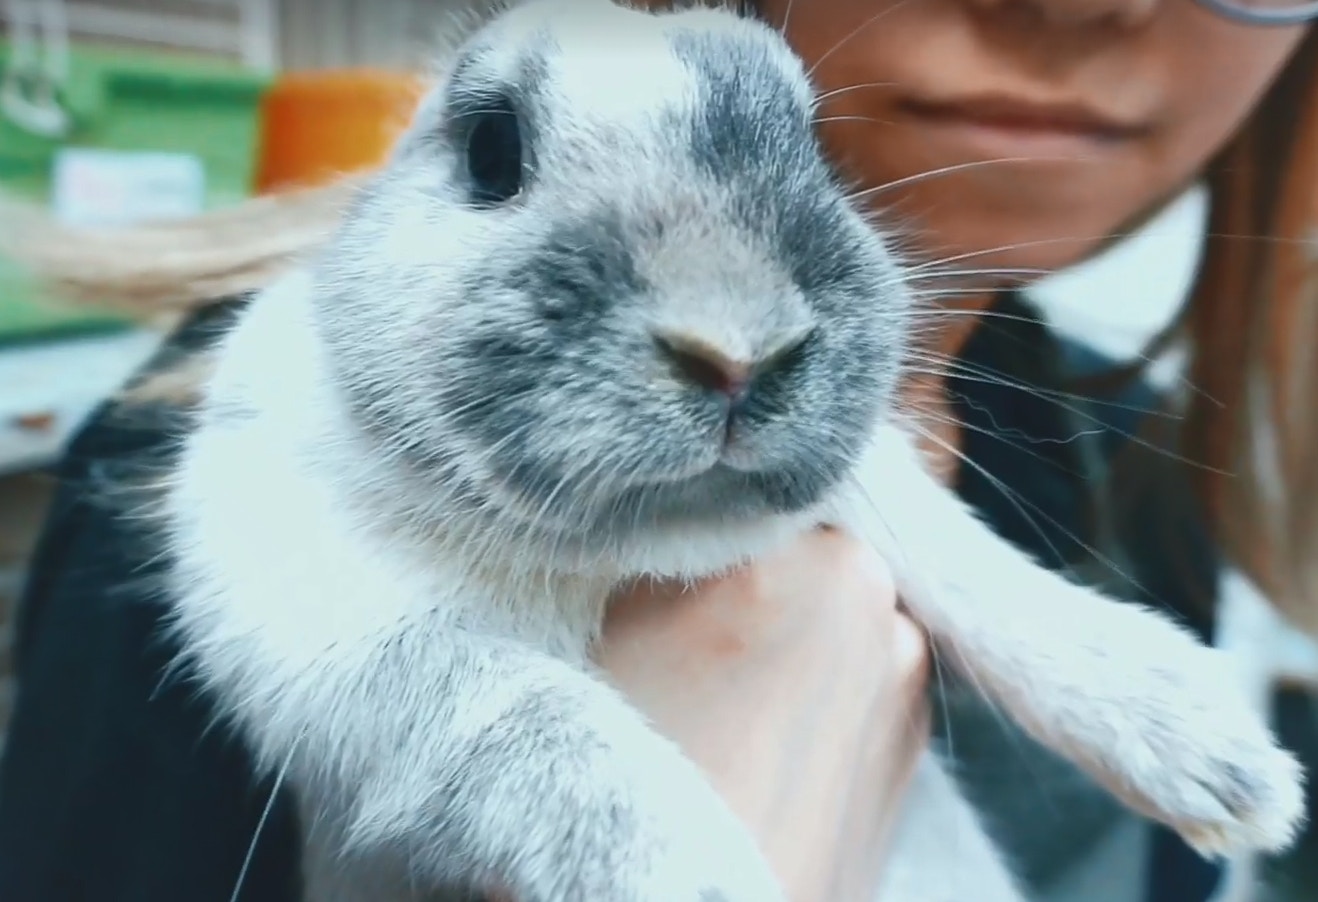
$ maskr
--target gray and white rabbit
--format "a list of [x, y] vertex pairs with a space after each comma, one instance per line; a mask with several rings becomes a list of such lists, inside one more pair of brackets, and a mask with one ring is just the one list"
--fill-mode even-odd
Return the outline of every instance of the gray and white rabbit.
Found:
[[[946, 658], [1031, 734], [1076, 762], [1132, 806], [1173, 826], [1205, 853], [1286, 846], [1301, 819], [1300, 769], [1232, 690], [1221, 659], [1154, 612], [1108, 600], [1037, 566], [996, 536], [926, 471], [893, 406], [913, 319], [902, 267], [824, 159], [812, 128], [816, 99], [802, 66], [773, 28], [722, 10], [640, 12], [599, 0], [531, 0], [489, 17], [465, 36], [383, 171], [361, 192], [328, 246], [253, 300], [218, 347], [216, 366], [165, 496], [175, 625], [189, 665], [268, 770], [288, 780], [303, 812], [307, 895], [315, 902], [420, 899], [499, 883], [520, 902], [774, 902], [785, 898], [760, 850], [700, 772], [592, 669], [590, 654], [611, 590], [638, 574], [696, 578], [741, 564], [823, 522], [870, 540], [895, 569], [904, 599]], [[1019, 890], [933, 756], [920, 767], [886, 873], [888, 902], [1010, 902]]]

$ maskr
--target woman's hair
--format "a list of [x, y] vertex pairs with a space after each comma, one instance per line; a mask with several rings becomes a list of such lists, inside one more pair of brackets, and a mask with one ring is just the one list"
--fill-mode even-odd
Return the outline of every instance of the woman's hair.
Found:
[[1190, 351], [1188, 379], [1193, 391], [1178, 442], [1217, 540], [1230, 559], [1257, 581], [1270, 599], [1307, 631], [1318, 634], [1318, 29], [1310, 32], [1283, 73], [1232, 141], [1210, 162], [1206, 174], [1210, 192], [1209, 232], [1196, 281], [1177, 323]]
[[[1225, 555], [1254, 578], [1272, 600], [1302, 627], [1318, 635], [1318, 231], [1318, 32], [1313, 31], [1232, 141], [1209, 162], [1210, 228], [1196, 283], [1170, 333], [1186, 340], [1190, 358], [1185, 416], [1170, 439]], [[268, 196], [183, 221], [111, 230], [69, 228], [32, 204], [0, 200], [0, 254], [28, 268], [59, 297], [124, 311], [142, 319], [176, 314], [260, 288], [326, 237], [356, 189], [357, 174], [334, 184]], [[177, 397], [187, 377], [168, 382], [164, 394]]]
[[280, 192], [184, 219], [120, 228], [82, 228], [62, 224], [42, 206], [11, 198], [0, 197], [0, 257], [16, 262], [54, 297], [53, 303], [85, 304], [139, 318], [155, 319], [258, 289], [327, 236], [356, 187], [356, 176], [327, 185]]

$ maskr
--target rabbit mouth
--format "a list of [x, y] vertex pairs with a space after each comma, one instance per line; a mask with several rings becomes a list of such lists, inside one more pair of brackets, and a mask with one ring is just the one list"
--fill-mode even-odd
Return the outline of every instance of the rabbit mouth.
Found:
[[661, 487], [639, 486], [624, 490], [616, 500], [617, 515], [605, 515], [598, 527], [608, 531], [626, 529], [628, 524], [638, 524], [645, 531], [666, 531], [692, 525], [741, 522], [771, 516], [795, 514], [817, 505], [844, 477], [845, 470], [830, 475], [817, 467], [809, 471], [793, 469], [744, 470], [720, 461], [697, 477]]
[[587, 546], [604, 548], [640, 536], [715, 524], [731, 525], [782, 515], [794, 515], [820, 504], [846, 477], [850, 469], [845, 460], [811, 461], [809, 466], [782, 465], [772, 469], [754, 468], [749, 452], [727, 451], [683, 476], [643, 482], [623, 480], [611, 485], [589, 477], [573, 478], [525, 467], [497, 474], [488, 486], [505, 512], [533, 530], [549, 532]]

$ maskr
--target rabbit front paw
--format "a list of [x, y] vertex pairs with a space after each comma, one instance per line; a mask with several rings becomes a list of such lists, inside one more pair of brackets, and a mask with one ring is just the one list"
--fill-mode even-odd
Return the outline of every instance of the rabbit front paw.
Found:
[[1293, 756], [1278, 745], [1260, 714], [1250, 708], [1231, 680], [1230, 661], [1220, 652], [1178, 640], [1165, 644], [1165, 664], [1149, 669], [1139, 691], [1127, 695], [1121, 713], [1105, 726], [1113, 731], [1112, 753], [1106, 763], [1114, 790], [1139, 810], [1175, 829], [1199, 853], [1209, 858], [1253, 851], [1272, 853], [1288, 848], [1304, 822], [1305, 812], [1302, 768]]

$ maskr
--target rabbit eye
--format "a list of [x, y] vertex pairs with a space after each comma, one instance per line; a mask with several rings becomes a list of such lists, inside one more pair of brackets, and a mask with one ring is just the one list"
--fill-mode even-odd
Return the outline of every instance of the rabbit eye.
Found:
[[494, 206], [508, 201], [520, 194], [524, 187], [525, 167], [522, 127], [519, 114], [508, 99], [502, 97], [489, 100], [468, 115], [466, 135], [466, 164], [474, 203], [484, 206]]

